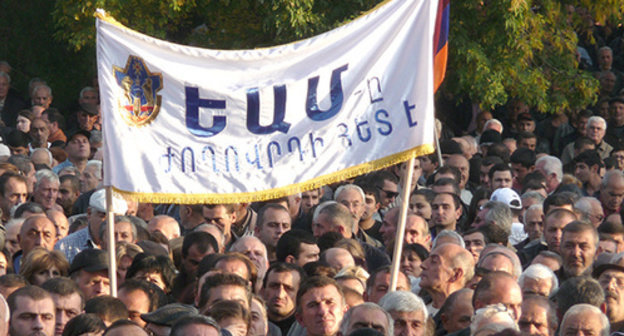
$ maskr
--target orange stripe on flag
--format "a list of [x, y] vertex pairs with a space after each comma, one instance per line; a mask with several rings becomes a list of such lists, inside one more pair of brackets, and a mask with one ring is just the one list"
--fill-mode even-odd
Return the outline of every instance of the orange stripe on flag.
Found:
[[435, 55], [434, 60], [434, 92], [437, 91], [443, 80], [445, 76], [447, 59], [448, 55], [448, 44], [445, 44], [441, 50]]

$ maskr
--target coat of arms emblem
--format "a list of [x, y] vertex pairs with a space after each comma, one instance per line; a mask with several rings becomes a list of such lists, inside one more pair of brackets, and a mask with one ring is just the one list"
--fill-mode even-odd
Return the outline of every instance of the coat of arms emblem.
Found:
[[117, 83], [123, 89], [123, 96], [118, 98], [119, 108], [123, 119], [129, 124], [135, 126], [143, 126], [148, 124], [154, 120], [158, 114], [161, 104], [162, 96], [157, 94], [163, 87], [162, 73], [152, 73], [146, 66], [144, 60], [136, 56], [129, 56], [125, 68], [113, 66], [113, 73]]

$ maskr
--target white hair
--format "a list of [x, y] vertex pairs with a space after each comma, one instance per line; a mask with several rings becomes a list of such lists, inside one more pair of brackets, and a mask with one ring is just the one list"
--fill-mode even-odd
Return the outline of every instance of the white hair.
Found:
[[550, 279], [551, 283], [551, 287], [549, 295], [553, 293], [558, 289], [559, 283], [557, 278], [553, 271], [549, 268], [541, 264], [533, 264], [523, 271], [518, 280], [518, 285], [522, 288], [526, 279], [541, 280], [545, 280]]
[[30, 157], [32, 160], [32, 158], [36, 152], [40, 151], [44, 151], [48, 156], [48, 166], [52, 167], [51, 166], [53, 165], [53, 156], [51, 152], [46, 148], [35, 148], [31, 153]]
[[362, 198], [362, 202], [364, 202], [366, 198], [365, 199], [365, 194], [361, 187], [358, 186], [353, 184], [347, 184], [341, 186], [337, 188], [334, 194], [334, 200], [338, 200], [339, 195], [344, 191], [349, 190], [354, 190], [360, 194]]
[[559, 158], [550, 155], [546, 155], [538, 159], [535, 164], [536, 167], [542, 165], [543, 168], [547, 175], [555, 174], [558, 181], [561, 182], [563, 175], [563, 171], [562, 164]]
[[490, 124], [494, 124], [500, 127], [501, 131], [501, 135], [504, 129], [503, 125], [499, 120], [495, 119], [489, 119], [484, 125], [484, 129], [488, 129], [487, 128]]
[[465, 243], [462, 237], [457, 232], [449, 230], [444, 230], [439, 233], [436, 236], [432, 244], [432, 250], [436, 248], [438, 245], [438, 239], [442, 237], [450, 237], [452, 238], [457, 242], [455, 243], [463, 248], [465, 248]]
[[41, 84], [36, 86], [33, 88], [33, 93], [36, 93], [39, 89], [43, 89], [47, 91], [49, 96], [52, 96], [52, 89], [47, 85], [45, 84]]
[[318, 217], [323, 209], [328, 206], [332, 204], [338, 204], [338, 202], [334, 201], [325, 201], [317, 206], [313, 214], [313, 222], [315, 222]]
[[527, 208], [523, 215], [523, 223], [527, 224], [526, 223], [527, 212], [528, 214], [529, 212], [530, 211], [539, 211], [543, 212], [543, 205], [541, 204], [534, 204]]
[[58, 175], [51, 170], [47, 169], [41, 169], [35, 173], [36, 183], [35, 181], [34, 189], [37, 189], [41, 183], [44, 179], [52, 183], [59, 184], [61, 184], [59, 180]]
[[592, 125], [594, 123], [600, 123], [602, 126], [603, 130], [605, 130], [607, 126], [607, 121], [606, 123], [605, 119], [599, 116], [593, 116], [589, 118], [586, 125], [586, 128], [589, 129], [590, 125]]
[[97, 93], [98, 92], [95, 88], [88, 86], [87, 86], [82, 89], [81, 90], [79, 96], [80, 98], [84, 98], [84, 94], [87, 92], [92, 91]]
[[11, 83], [11, 79], [10, 75], [4, 72], [0, 71], [0, 77], [2, 77], [6, 78], [9, 84]]
[[516, 331], [520, 331], [511, 312], [503, 304], [493, 304], [476, 310], [472, 319], [470, 327], [470, 335], [475, 335], [486, 327], [488, 330], [501, 331], [510, 328]]
[[588, 311], [599, 315], [600, 320], [601, 324], [600, 336], [609, 336], [610, 332], [610, 326], [609, 321], [606, 315], [598, 308], [589, 304], [576, 304], [569, 308], [563, 317], [562, 321], [560, 325], [561, 331], [563, 334], [565, 324], [570, 320], [576, 320], [576, 315]]
[[379, 304], [385, 311], [392, 312], [410, 312], [419, 311], [423, 312], [424, 317], [423, 322], [427, 321], [428, 317], [428, 312], [425, 305], [423, 301], [420, 297], [413, 293], [409, 291], [392, 291], [394, 292], [389, 292], [383, 296], [379, 302]]
[[102, 162], [99, 160], [89, 160], [86, 165], [85, 168], [85, 169], [88, 167], [95, 167], [95, 175], [98, 180], [101, 180], [102, 178]]

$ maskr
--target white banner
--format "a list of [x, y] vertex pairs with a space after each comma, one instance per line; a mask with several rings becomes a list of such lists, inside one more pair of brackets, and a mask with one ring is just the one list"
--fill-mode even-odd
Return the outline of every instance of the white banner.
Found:
[[124, 27], [103, 13], [97, 15], [97, 54], [104, 141], [104, 184], [144, 202], [221, 203], [253, 201], [280, 197], [382, 168], [433, 151], [433, 40], [437, 1], [425, 0], [394, 0], [347, 24], [324, 34], [288, 45], [256, 50], [209, 50], [179, 45], [148, 37]]

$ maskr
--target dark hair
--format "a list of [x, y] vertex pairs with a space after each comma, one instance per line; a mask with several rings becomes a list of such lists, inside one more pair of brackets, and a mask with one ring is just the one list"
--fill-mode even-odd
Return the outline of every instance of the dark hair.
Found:
[[39, 204], [34, 202], [27, 202], [20, 205], [15, 209], [14, 214], [14, 218], [21, 218], [22, 216], [25, 212], [29, 212], [35, 214], [44, 214], [45, 216], [45, 211], [43, 207]]
[[574, 158], [574, 162], [577, 163], [584, 163], [590, 168], [595, 165], [598, 165], [599, 168], [602, 168], [604, 165], [602, 160], [599, 154], [596, 150], [586, 150], [581, 153]]
[[200, 298], [199, 302], [198, 307], [202, 308], [209, 302], [211, 289], [221, 286], [227, 285], [234, 286], [238, 286], [243, 288], [247, 291], [248, 295], [248, 302], [251, 302], [251, 290], [248, 281], [235, 274], [223, 273], [219, 273], [206, 277], [205, 281], [200, 291]]
[[86, 333], [96, 333], [103, 332], [106, 328], [106, 326], [102, 320], [95, 314], [87, 313], [85, 314], [81, 314], [76, 316], [67, 322], [63, 331], [62, 336], [78, 336], [82, 335]]
[[[461, 180], [461, 172], [456, 167], [452, 167], [447, 165], [442, 167], [441, 167], [435, 172], [435, 176], [438, 176], [438, 174], [452, 174], [456, 183], [459, 184]], [[434, 176], [434, 180], [436, 179]]]
[[456, 210], [462, 207], [462, 202], [460, 198], [457, 194], [442, 192], [440, 193], [436, 193], [434, 199], [440, 195], [450, 195], [453, 199], [453, 200], [455, 207]]
[[482, 233], [484, 237], [485, 243], [496, 243], [501, 245], [506, 246], [508, 242], [509, 232], [506, 231], [500, 226], [495, 223], [489, 223], [476, 229], [477, 231]]
[[383, 188], [384, 184], [384, 181], [388, 180], [389, 181], [393, 183], [398, 184], [398, 178], [393, 174], [389, 172], [384, 170], [380, 170], [380, 171], [373, 172], [370, 176], [371, 180], [374, 184], [375, 187], [379, 189]]
[[175, 323], [171, 329], [170, 336], [187, 336], [183, 332], [184, 328], [190, 325], [198, 324], [200, 325], [209, 326], [215, 328], [219, 334], [221, 329], [217, 323], [214, 319], [208, 316], [198, 315], [194, 316], [187, 316], [179, 319]]
[[120, 293], [123, 289], [128, 292], [135, 291], [141, 291], [145, 294], [149, 301], [149, 307], [148, 311], [153, 311], [157, 309], [159, 305], [159, 293], [155, 291], [153, 286], [145, 280], [133, 279], [126, 280], [119, 286], [118, 290]]
[[495, 285], [497, 280], [501, 278], [506, 278], [511, 280], [516, 281], [513, 276], [505, 272], [501, 271], [493, 271], [484, 275], [483, 277], [479, 282], [474, 291], [472, 302], [474, 308], [476, 300], [480, 300], [485, 304], [489, 304], [491, 299], [492, 290]]
[[224, 319], [229, 318], [239, 318], [243, 320], [246, 324], [248, 329], [251, 323], [251, 317], [249, 309], [245, 307], [237, 301], [229, 300], [219, 302], [219, 304], [212, 307], [211, 308], [208, 314], [218, 322], [218, 323]]
[[263, 223], [265, 215], [266, 212], [271, 209], [274, 210], [284, 211], [288, 214], [289, 214], [289, 210], [287, 208], [280, 204], [273, 203], [270, 203], [266, 204], [258, 211], [257, 216], [256, 226], [261, 227]]
[[273, 262], [270, 266], [266, 273], [266, 274], [263, 280], [262, 288], [266, 288], [268, 278], [270, 273], [284, 273], [288, 272], [297, 273], [300, 279], [300, 284], [305, 278], [305, 273], [303, 269], [295, 264], [288, 263], [284, 262]]
[[519, 148], [510, 156], [510, 162], [522, 165], [525, 168], [529, 168], [535, 165], [536, 155], [534, 151], [527, 148]]
[[326, 263], [319, 261], [314, 262], [310, 262], [305, 264], [303, 268], [307, 277], [320, 276], [324, 276], [332, 278], [336, 275], [335, 269], [330, 266]]
[[336, 243], [344, 238], [341, 233], [331, 231], [325, 233], [318, 238], [317, 243], [318, 246], [321, 252], [322, 252], [330, 248], [335, 247]]
[[488, 174], [488, 175], [491, 181], [493, 178], [494, 173], [498, 171], [507, 171], [512, 175], [513, 175], [512, 170], [508, 165], [503, 163], [504, 164], [495, 164], [490, 170]]
[[6, 172], [0, 176], [0, 194], [4, 197], [6, 190], [6, 186], [9, 180], [13, 178], [25, 184], [27, 184], [27, 182], [24, 176], [9, 172]]
[[40, 301], [46, 299], [53, 301], [52, 297], [48, 292], [41, 288], [37, 286], [30, 286], [30, 285], [18, 289], [8, 296], [7, 301], [10, 311], [13, 312], [17, 311], [17, 297], [27, 297], [35, 301]]
[[144, 253], [139, 253], [133, 260], [131, 265], [128, 269], [126, 275], [126, 279], [132, 279], [140, 272], [154, 272], [160, 274], [165, 285], [165, 292], [169, 292], [173, 285], [173, 281], [175, 277], [175, 267], [170, 258], [163, 256], [156, 256], [148, 255]]
[[52, 278], [44, 282], [40, 287], [48, 292], [63, 297], [69, 296], [75, 293], [79, 295], [81, 300], [80, 307], [82, 309], [84, 309], [85, 303], [85, 299], [84, 295], [74, 281], [68, 278], [64, 277], [58, 277], [56, 278]]
[[475, 191], [473, 192], [473, 196], [470, 203], [468, 207], [468, 212], [467, 225], [471, 225], [475, 218], [479, 210], [480, 210], [478, 206], [479, 201], [484, 200], [484, 199], [489, 201], [490, 197], [491, 197], [491, 193], [490, 189], [484, 187], [480, 187]]
[[92, 313], [98, 315], [102, 320], [106, 320], [112, 322], [119, 320], [127, 320], [129, 317], [129, 313], [124, 303], [120, 299], [106, 295], [104, 296], [99, 296], [89, 299], [86, 303], [84, 309], [84, 313]]
[[548, 214], [551, 207], [560, 207], [564, 206], [569, 205], [573, 208], [575, 202], [572, 194], [567, 192], [560, 192], [549, 195], [544, 201], [543, 204], [543, 208], [544, 214]]
[[49, 107], [49, 108], [43, 111], [42, 114], [47, 114], [49, 122], [52, 123], [56, 122], [58, 124], [58, 128], [60, 129], [64, 129], [65, 127], [65, 119], [61, 113], [60, 114], [59, 110], [53, 107]]
[[437, 186], [442, 186], [451, 185], [453, 188], [455, 194], [459, 195], [461, 191], [459, 185], [459, 184], [456, 180], [449, 178], [440, 178], [433, 183], [432, 187]]
[[500, 158], [501, 157], [488, 155], [481, 161], [481, 166], [487, 166], [504, 163], [504, 161]]
[[568, 279], [561, 284], [558, 291], [553, 295], [558, 308], [558, 312], [563, 316], [567, 310], [575, 304], [586, 303], [599, 308], [604, 301], [605, 295], [600, 284], [594, 279], [588, 276], [581, 276]]
[[182, 255], [184, 259], [188, 256], [188, 252], [191, 246], [196, 246], [200, 253], [204, 253], [208, 251], [209, 248], [212, 248], [214, 252], [218, 251], [218, 244], [216, 240], [213, 236], [206, 232], [200, 231], [195, 231], [189, 233], [184, 237], [182, 247]]
[[[519, 142], [524, 139], [530, 139], [537, 138], [537, 137], [534, 133], [530, 132], [522, 131], [517, 134], [516, 139]], [[489, 151], [488, 152], [489, 154]]]
[[344, 295], [342, 290], [340, 286], [334, 279], [324, 276], [313, 276], [308, 278], [302, 282], [297, 293], [296, 300], [297, 305], [296, 309], [299, 313], [301, 310], [302, 298], [306, 293], [312, 289], [316, 288], [320, 288], [328, 286], [334, 286], [339, 294], [342, 300], [344, 300]]
[[495, 143], [491, 145], [490, 145], [488, 149], [487, 150], [487, 155], [490, 156], [497, 156], [501, 158], [506, 165], [509, 161], [510, 153], [508, 148], [502, 143]]
[[296, 229], [291, 229], [291, 230], [283, 234], [279, 239], [276, 245], [276, 257], [277, 261], [284, 262], [289, 255], [291, 255], [298, 259], [301, 249], [301, 244], [316, 244], [316, 240], [312, 234], [307, 231]]
[[22, 275], [16, 274], [6, 274], [1, 276], [0, 277], [0, 286], [3, 287], [7, 288], [22, 287], [28, 286], [28, 282], [27, 281]]
[[139, 324], [131, 320], [125, 319], [119, 319], [114, 322], [108, 327], [106, 329], [103, 335], [103, 336], [106, 335], [115, 328], [127, 326], [135, 326], [139, 328], [143, 329]]
[[597, 229], [599, 233], [612, 234], [624, 234], [624, 227], [621, 223], [605, 221], [599, 225]]
[[579, 138], [575, 140], [573, 147], [574, 149], [579, 150], [583, 147], [589, 145], [595, 146], [595, 145], [594, 141], [587, 137], [579, 137]]

